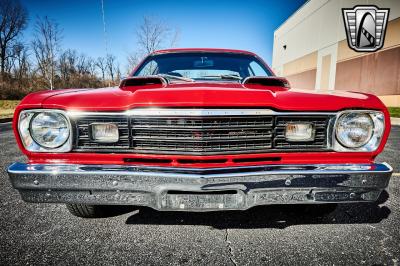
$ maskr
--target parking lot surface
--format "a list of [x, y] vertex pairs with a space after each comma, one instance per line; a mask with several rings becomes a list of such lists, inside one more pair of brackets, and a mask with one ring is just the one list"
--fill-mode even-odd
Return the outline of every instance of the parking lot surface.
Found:
[[400, 127], [392, 127], [391, 135], [383, 154], [378, 157], [377, 161], [385, 161], [392, 165], [396, 174], [392, 177], [389, 187], [377, 204], [344, 204], [328, 215], [321, 217], [304, 214], [294, 206], [269, 206], [253, 208], [247, 211], [206, 213], [158, 212], [146, 208], [140, 209], [131, 208], [118, 210], [115, 217], [99, 219], [82, 219], [70, 215], [64, 205], [48, 204], [29, 204], [22, 201], [16, 190], [12, 189], [6, 173], [7, 166], [12, 162], [25, 160], [15, 143], [10, 124], [1, 124], [0, 132], [0, 265], [23, 264], [69, 265], [74, 264], [117, 265], [132, 265], [136, 264], [151, 265], [248, 265], [267, 264], [358, 265], [362, 264], [369, 265], [379, 264], [398, 265], [400, 258], [400, 173]]

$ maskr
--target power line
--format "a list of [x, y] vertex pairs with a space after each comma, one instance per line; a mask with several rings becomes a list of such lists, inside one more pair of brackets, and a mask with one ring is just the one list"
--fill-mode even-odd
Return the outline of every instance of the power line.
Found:
[[[104, 0], [101, 0], [102, 17], [103, 23], [103, 27], [104, 39], [105, 47], [106, 57], [105, 55], [106, 60], [109, 53], [108, 46], [108, 40], [106, 26], [105, 16], [104, 7]], [[109, 80], [108, 86], [111, 86], [111, 82]]]
[[108, 50], [108, 42], [106, 26], [105, 15], [104, 8], [104, 4], [103, 0], [101, 0], [102, 17], [103, 23], [103, 29], [104, 39], [106, 55], [109, 53]]

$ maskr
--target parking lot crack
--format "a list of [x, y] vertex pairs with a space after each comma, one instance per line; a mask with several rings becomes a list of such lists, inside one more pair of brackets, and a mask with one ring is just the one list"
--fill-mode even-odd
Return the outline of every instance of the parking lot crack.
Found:
[[227, 227], [225, 230], [225, 241], [227, 244], [229, 255], [229, 257], [230, 261], [234, 264], [233, 265], [237, 266], [239, 264], [235, 261], [234, 254], [232, 244], [230, 240], [229, 239], [229, 230]]

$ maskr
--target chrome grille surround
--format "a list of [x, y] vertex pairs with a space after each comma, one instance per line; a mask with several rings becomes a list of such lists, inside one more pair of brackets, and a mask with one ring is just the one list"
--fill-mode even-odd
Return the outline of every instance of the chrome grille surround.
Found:
[[[122, 115], [105, 116], [99, 115], [88, 114], [88, 115], [81, 116], [77, 119], [72, 119], [75, 129], [76, 136], [73, 150], [78, 151], [112, 151], [120, 149], [130, 149], [130, 141], [128, 120], [126, 116]], [[90, 123], [115, 123], [118, 127], [119, 134], [119, 138], [118, 142], [114, 143], [99, 143], [91, 140], [90, 133]]]
[[[235, 154], [246, 153], [264, 153], [285, 151], [331, 151], [331, 139], [336, 113], [322, 112], [277, 112], [267, 109], [203, 109], [137, 108], [122, 113], [104, 112], [68, 112], [76, 128], [75, 144], [73, 150], [79, 152], [102, 152], [166, 154], [199, 155]], [[91, 141], [88, 132], [89, 124], [99, 122], [116, 122], [120, 130], [120, 141], [112, 144], [96, 143]], [[285, 126], [289, 122], [306, 122], [313, 123], [316, 129], [315, 140], [311, 142], [301, 142], [291, 143], [285, 140], [284, 134]]]

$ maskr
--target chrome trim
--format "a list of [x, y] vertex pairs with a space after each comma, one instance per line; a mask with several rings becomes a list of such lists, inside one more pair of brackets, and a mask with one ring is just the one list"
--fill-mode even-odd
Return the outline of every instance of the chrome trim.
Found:
[[[381, 112], [374, 110], [345, 110], [337, 112], [296, 112], [290, 111], [286, 112], [282, 111], [275, 111], [267, 108], [263, 109], [258, 108], [254, 109], [244, 109], [214, 108], [166, 108], [152, 107], [150, 108], [136, 108], [120, 112], [95, 112], [89, 111], [69, 110], [65, 111], [57, 109], [32, 109], [22, 111], [41, 112], [50, 110], [67, 113], [66, 114], [67, 119], [84, 116], [124, 116], [128, 117], [137, 116], [184, 116], [188, 117], [205, 116], [253, 116], [267, 115], [276, 116], [308, 116], [316, 115], [331, 116], [328, 123], [327, 134], [327, 149], [333, 149], [336, 142], [336, 137], [335, 132], [337, 120], [343, 113], [352, 112], [362, 112], [366, 113]], [[341, 150], [339, 151], [352, 152], [359, 152], [360, 150], [349, 149], [345, 150]]]
[[[238, 177], [260, 175], [271, 175], [280, 174], [284, 175], [299, 174], [336, 174], [355, 173], [364, 174], [373, 172], [386, 173], [390, 173], [394, 170], [390, 165], [385, 162], [380, 164], [376, 163], [370, 164], [341, 164], [291, 165], [272, 165], [252, 166], [213, 168], [187, 168], [165, 167], [158, 167], [130, 165], [90, 165], [68, 164], [27, 164], [18, 162], [9, 166], [8, 173], [19, 174], [29, 173], [57, 175], [73, 174], [94, 175], [111, 175], [116, 174], [120, 175], [147, 176], [159, 176], [171, 178], [215, 178]], [[208, 174], [214, 172], [220, 172], [216, 174]], [[191, 174], [184, 174], [189, 171]], [[265, 168], [269, 170], [259, 170]], [[192, 174], [194, 172], [199, 172], [196, 174]]]
[[220, 108], [216, 109], [198, 108], [180, 108], [182, 109], [174, 108], [137, 108], [129, 110], [122, 112], [89, 112], [73, 110], [69, 110], [67, 114], [73, 117], [77, 116], [94, 115], [102, 115], [135, 116], [227, 116], [239, 116], [248, 115], [252, 116], [261, 115], [332, 115], [332, 116], [336, 115], [336, 112], [280, 112], [269, 109], [236, 109]]
[[[70, 118], [70, 117], [66, 111], [58, 109], [27, 109], [21, 111], [18, 117], [18, 123], [17, 127], [19, 136], [23, 145], [25, 149], [31, 152], [42, 152], [63, 153], [68, 152], [72, 150], [73, 138], [74, 137], [73, 132], [72, 124]], [[31, 122], [35, 115], [39, 113], [45, 113], [50, 112], [58, 113], [62, 115], [66, 118], [68, 124], [69, 130], [69, 135], [67, 139], [63, 144], [58, 147], [54, 148], [47, 148], [37, 143], [33, 136], [31, 134]], [[21, 130], [21, 116], [28, 113], [33, 115], [29, 119], [29, 125], [27, 129], [29, 136], [31, 139], [31, 144], [27, 146], [23, 137], [22, 134], [25, 134]]]
[[[278, 204], [303, 204], [345, 202], [362, 202], [375, 201], [381, 192], [388, 184], [393, 169], [387, 163], [377, 164], [288, 165], [267, 165], [244, 167], [200, 169], [161, 167], [153, 167], [122, 165], [114, 165], [32, 164], [14, 163], [7, 169], [13, 187], [19, 190], [23, 200], [30, 202], [101, 204], [117, 204], [147, 206], [159, 210], [178, 210], [201, 211], [237, 209], [243, 210], [257, 205]], [[177, 191], [192, 195], [192, 192], [207, 194], [201, 200], [204, 206], [197, 206], [196, 197], [187, 199], [174, 195], [169, 191]], [[209, 196], [214, 192], [218, 192], [221, 196]], [[189, 205], [181, 207], [182, 200]], [[236, 191], [233, 196], [229, 196], [231, 191]]]
[[128, 116], [238, 116], [249, 115], [253, 116], [260, 115], [273, 115], [274, 111], [267, 109], [174, 109], [152, 108], [139, 108], [137, 109], [133, 109], [128, 111]]
[[[286, 116], [293, 116], [297, 117], [310, 116], [325, 116], [328, 120], [328, 126], [326, 134], [327, 139], [326, 142], [326, 147], [322, 148], [317, 148], [314, 150], [331, 150], [332, 123], [336, 116], [336, 112], [295, 112], [291, 111], [289, 112], [275, 111], [267, 108], [263, 109], [258, 108], [254, 109], [247, 108], [245, 109], [240, 109], [223, 108], [219, 109], [213, 108], [163, 108], [153, 107], [151, 108], [137, 108], [121, 112], [86, 112], [70, 110], [68, 113], [72, 119], [79, 119], [79, 117], [92, 116], [120, 116], [129, 118], [132, 117], [205, 117], [218, 117], [228, 116], [232, 117], [239, 116], [269, 116], [273, 117]], [[237, 154], [241, 151], [227, 151], [219, 154]], [[154, 151], [146, 151], [144, 150], [139, 153], [151, 153]], [[261, 151], [249, 151], [245, 153], [258, 153]], [[206, 155], [212, 155], [212, 152], [207, 152]], [[268, 151], [275, 151], [279, 149], [270, 149]], [[167, 150], [164, 154], [171, 154]], [[291, 152], [296, 151], [292, 149]], [[312, 150], [311, 147], [308, 151]], [[196, 152], [195, 154], [200, 154]]]
[[[383, 112], [382, 111], [374, 110], [342, 110], [344, 111], [337, 112], [335, 117], [333, 126], [332, 131], [330, 137], [331, 144], [330, 148], [334, 149], [335, 151], [342, 152], [372, 152], [379, 148], [380, 145], [382, 140], [382, 137], [385, 131], [386, 126], [385, 121], [385, 116]], [[365, 147], [370, 143], [371, 139], [372, 139], [377, 136], [372, 135], [370, 139], [367, 143], [360, 147], [356, 148], [350, 148], [343, 146], [337, 138], [336, 139], [337, 124], [341, 116], [347, 113], [365, 113], [370, 115], [371, 116], [371, 114], [375, 114], [377, 113], [382, 114], [383, 118], [382, 123], [383, 123], [383, 127], [382, 134], [379, 141], [376, 146], [377, 147], [373, 150], [365, 150]], [[373, 117], [371, 117], [371, 118], [374, 123], [374, 127], [375, 126], [375, 122]], [[329, 134], [328, 137], [329, 139]]]

